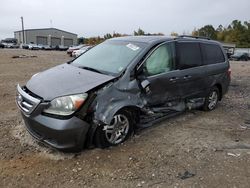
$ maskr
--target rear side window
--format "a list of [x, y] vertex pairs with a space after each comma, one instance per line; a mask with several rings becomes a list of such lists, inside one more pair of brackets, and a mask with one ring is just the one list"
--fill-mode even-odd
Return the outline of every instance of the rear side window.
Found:
[[199, 66], [202, 64], [201, 52], [200, 48], [199, 43], [191, 42], [179, 42], [178, 44], [177, 42], [178, 64], [179, 69], [186, 69]]
[[205, 65], [212, 64], [221, 63], [225, 61], [225, 58], [221, 49], [218, 45], [211, 44], [207, 44], [201, 43], [201, 47], [203, 56], [203, 61]]

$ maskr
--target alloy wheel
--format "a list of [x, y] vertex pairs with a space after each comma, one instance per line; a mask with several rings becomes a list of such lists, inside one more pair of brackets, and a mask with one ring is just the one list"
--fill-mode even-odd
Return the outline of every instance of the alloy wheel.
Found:
[[127, 117], [125, 115], [121, 114], [118, 114], [114, 116], [110, 124], [109, 125], [105, 125], [103, 129], [105, 133], [105, 136], [108, 142], [114, 145], [121, 144], [119, 143], [123, 142], [128, 134], [129, 130], [129, 121]]
[[216, 91], [212, 91], [210, 95], [209, 94], [208, 103], [208, 108], [211, 110], [215, 108], [217, 104], [218, 100], [218, 93]]

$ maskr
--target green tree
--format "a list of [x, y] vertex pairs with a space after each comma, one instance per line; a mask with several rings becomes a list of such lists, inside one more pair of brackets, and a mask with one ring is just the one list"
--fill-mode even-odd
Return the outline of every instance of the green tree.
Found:
[[171, 32], [171, 34], [170, 35], [174, 37], [177, 37], [178, 35], [179, 34], [175, 32]]
[[123, 36], [123, 35], [119, 33], [113, 32], [113, 37], [119, 37]]
[[108, 33], [104, 35], [104, 39], [106, 39], [104, 40], [112, 38], [112, 35], [109, 33]]
[[140, 28], [136, 31], [134, 31], [134, 36], [146, 35], [145, 34], [145, 32]]
[[216, 41], [217, 37], [217, 33], [213, 26], [211, 25], [205, 25], [205, 26], [199, 29], [198, 30], [195, 34], [197, 34], [199, 36], [207, 37], [213, 39], [215, 39]]
[[84, 43], [84, 39], [85, 38], [81, 37], [77, 39], [78, 44], [83, 44]]

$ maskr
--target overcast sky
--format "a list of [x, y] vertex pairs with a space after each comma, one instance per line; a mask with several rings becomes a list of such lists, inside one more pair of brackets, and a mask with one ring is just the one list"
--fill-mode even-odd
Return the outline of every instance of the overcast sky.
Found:
[[191, 33], [195, 29], [207, 24], [211, 24], [216, 28], [219, 24], [228, 25], [232, 20], [237, 19], [243, 21], [250, 21], [250, 0], [160, 0], [0, 0], [0, 39], [7, 37], [13, 37], [13, 32], [17, 30], [21, 30], [21, 24], [20, 17], [23, 16], [24, 20], [25, 29], [54, 27], [60, 29], [75, 33], [79, 36], [87, 37], [100, 35], [101, 36], [106, 33], [113, 33], [113, 31], [121, 33], [132, 34], [135, 29], [141, 28], [145, 31], [150, 33], [161, 32], [168, 35], [172, 32], [184, 33]]

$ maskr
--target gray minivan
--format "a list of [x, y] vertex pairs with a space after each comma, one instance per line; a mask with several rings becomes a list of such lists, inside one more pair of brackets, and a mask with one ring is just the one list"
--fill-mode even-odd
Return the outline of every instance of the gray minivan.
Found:
[[96, 46], [77, 58], [69, 62], [39, 73], [32, 76], [25, 86], [18, 85], [16, 101], [21, 113], [28, 131], [34, 138], [52, 147], [63, 150], [79, 150], [85, 147], [106, 147], [119, 144], [126, 140], [135, 129], [148, 127], [158, 122], [187, 110], [199, 108], [208, 111], [215, 109], [218, 102], [228, 90], [231, 72], [228, 60], [220, 43], [206, 38], [183, 36], [172, 38], [160, 36], [130, 36], [110, 39]]

